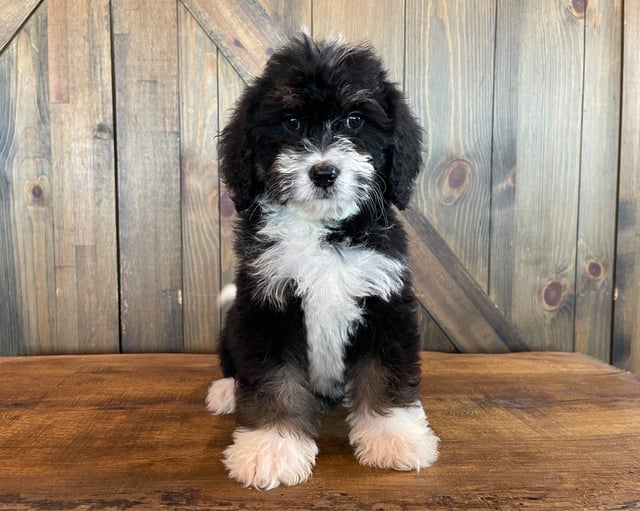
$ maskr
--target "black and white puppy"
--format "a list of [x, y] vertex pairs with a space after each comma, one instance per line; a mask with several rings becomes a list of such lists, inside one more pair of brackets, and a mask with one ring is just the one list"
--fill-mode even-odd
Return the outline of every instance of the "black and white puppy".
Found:
[[309, 478], [318, 452], [316, 441], [321, 411], [343, 402], [349, 409], [350, 441], [361, 464], [400, 470], [416, 470], [431, 465], [437, 458], [439, 440], [430, 429], [419, 396], [419, 341], [410, 271], [407, 265], [407, 240], [392, 206], [406, 208], [421, 165], [421, 132], [401, 93], [388, 79], [379, 59], [367, 45], [352, 46], [339, 39], [315, 42], [304, 35], [271, 56], [262, 75], [246, 89], [220, 139], [221, 173], [238, 211], [235, 249], [237, 256], [236, 294], [221, 336], [220, 355], [224, 378], [211, 384], [207, 398], [208, 409], [216, 414], [237, 413], [237, 427], [223, 460], [232, 478], [246, 485], [264, 489], [299, 483]]

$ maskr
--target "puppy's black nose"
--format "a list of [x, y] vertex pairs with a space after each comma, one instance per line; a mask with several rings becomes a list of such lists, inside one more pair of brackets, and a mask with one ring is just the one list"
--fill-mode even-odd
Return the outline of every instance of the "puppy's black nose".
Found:
[[338, 168], [326, 162], [321, 162], [312, 166], [309, 173], [312, 182], [319, 187], [326, 188], [334, 184], [340, 172]]

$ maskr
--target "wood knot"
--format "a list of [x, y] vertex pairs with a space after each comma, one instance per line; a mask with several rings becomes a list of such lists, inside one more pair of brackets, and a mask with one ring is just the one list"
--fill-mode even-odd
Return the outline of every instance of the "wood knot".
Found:
[[48, 200], [49, 193], [48, 192], [49, 187], [48, 184], [48, 180], [46, 176], [42, 176], [26, 183], [25, 188], [25, 192], [27, 204], [30, 206], [38, 207], [45, 206]]
[[584, 18], [586, 11], [588, 7], [588, 0], [571, 0], [571, 4], [574, 15], [579, 18]]
[[567, 289], [567, 281], [563, 279], [552, 279], [546, 283], [542, 291], [542, 301], [544, 309], [551, 312], [556, 311], [565, 303], [568, 294]]
[[93, 138], [96, 139], [105, 139], [109, 140], [113, 138], [112, 128], [108, 125], [104, 123], [99, 123], [96, 127], [94, 131]]
[[235, 210], [234, 204], [228, 193], [224, 193], [220, 196], [219, 203], [219, 207], [220, 215], [226, 218], [230, 217], [234, 214]]
[[450, 205], [456, 202], [468, 187], [470, 183], [471, 169], [471, 165], [467, 161], [460, 159], [456, 159], [449, 164], [440, 177], [438, 185], [443, 201], [446, 205]]
[[606, 273], [604, 265], [599, 261], [595, 259], [588, 259], [584, 264], [584, 270], [589, 279], [596, 281], [600, 281], [604, 279]]

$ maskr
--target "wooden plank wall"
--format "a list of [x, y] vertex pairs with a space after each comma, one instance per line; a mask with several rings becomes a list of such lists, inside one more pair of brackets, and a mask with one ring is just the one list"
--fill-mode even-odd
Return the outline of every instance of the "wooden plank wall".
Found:
[[640, 185], [640, 2], [627, 1], [624, 6], [625, 14], [624, 39], [624, 67], [622, 97], [622, 112], [620, 166], [616, 272], [617, 296], [614, 319], [613, 362], [640, 374]]
[[[217, 173], [216, 137], [246, 81], [276, 44], [305, 26], [317, 37], [338, 31], [353, 41], [371, 40], [387, 64], [391, 78], [402, 85], [428, 135], [424, 167], [413, 206], [443, 237], [472, 277], [513, 324], [529, 349], [578, 350], [640, 372], [640, 337], [638, 319], [637, 239], [638, 97], [638, 2], [618, 0], [477, 0], [245, 0], [241, 2], [196, 0], [54, 0], [0, 1], [0, 354], [113, 351], [212, 351], [222, 318], [215, 301], [221, 287], [234, 279], [230, 232], [235, 212]], [[425, 348], [451, 351], [489, 349], [453, 342], [422, 308]], [[614, 285], [619, 298], [614, 311]]]
[[0, 354], [118, 351], [119, 346], [115, 193], [109, 4], [107, 0], [52, 0], [42, 3], [0, 56], [0, 177], [1, 226], [0, 319]]

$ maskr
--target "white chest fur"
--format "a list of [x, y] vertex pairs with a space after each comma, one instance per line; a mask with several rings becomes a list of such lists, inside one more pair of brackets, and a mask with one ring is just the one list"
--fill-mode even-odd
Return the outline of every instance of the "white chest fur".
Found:
[[344, 376], [344, 350], [350, 336], [362, 319], [362, 311], [359, 302], [362, 297], [375, 296], [387, 300], [403, 286], [402, 276], [406, 269], [404, 262], [386, 256], [370, 249], [345, 245], [335, 246], [323, 242], [328, 230], [317, 222], [310, 221], [283, 207], [267, 215], [267, 222], [259, 234], [274, 243], [254, 262], [254, 272], [260, 279], [259, 297], [281, 308], [286, 298], [286, 293], [292, 291], [301, 298], [306, 323], [310, 382], [313, 389], [319, 394], [337, 398]]

